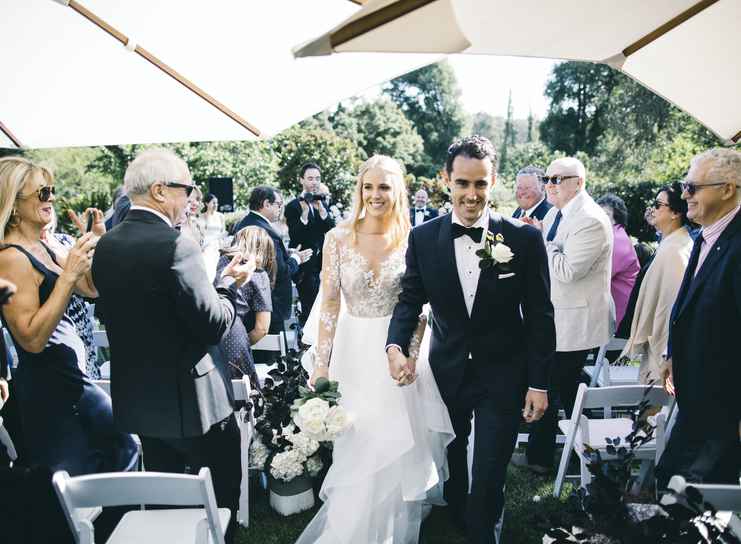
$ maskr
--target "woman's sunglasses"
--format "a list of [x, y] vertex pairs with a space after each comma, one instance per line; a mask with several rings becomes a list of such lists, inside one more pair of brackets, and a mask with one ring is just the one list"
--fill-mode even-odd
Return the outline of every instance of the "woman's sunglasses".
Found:
[[664, 203], [657, 200], [652, 203], [652, 205], [653, 209], [658, 210], [663, 206], [668, 207], [669, 207], [669, 204]]
[[[36, 190], [35, 193], [38, 197], [39, 201], [44, 202], [48, 202], [52, 199], [50, 198], [55, 195], [55, 187], [52, 185], [45, 185]], [[24, 196], [19, 194], [17, 198], [25, 199], [31, 197], [31, 195], [26, 195]]]

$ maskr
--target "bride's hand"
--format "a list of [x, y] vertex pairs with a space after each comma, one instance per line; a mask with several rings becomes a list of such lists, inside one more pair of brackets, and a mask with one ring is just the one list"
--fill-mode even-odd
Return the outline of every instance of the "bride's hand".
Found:
[[328, 378], [328, 366], [316, 366], [313, 371], [309, 382], [311, 387], [313, 388], [317, 379], [321, 377]]

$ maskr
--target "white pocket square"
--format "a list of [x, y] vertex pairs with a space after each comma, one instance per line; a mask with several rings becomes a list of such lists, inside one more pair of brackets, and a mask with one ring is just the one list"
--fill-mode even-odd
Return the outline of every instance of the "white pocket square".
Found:
[[509, 278], [515, 276], [515, 273], [507, 273], [503, 274], [499, 274], [498, 276], [498, 279], [504, 279]]

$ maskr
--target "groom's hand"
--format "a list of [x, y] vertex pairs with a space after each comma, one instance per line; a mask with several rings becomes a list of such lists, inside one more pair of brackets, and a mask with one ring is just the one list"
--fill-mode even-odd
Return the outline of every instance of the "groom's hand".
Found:
[[404, 378], [408, 376], [407, 359], [401, 350], [396, 346], [390, 346], [387, 351], [387, 355], [390, 375], [397, 383], [403, 383]]
[[531, 423], [542, 418], [548, 406], [547, 392], [536, 391], [529, 388], [525, 398], [525, 405], [523, 411], [523, 417], [527, 423]]

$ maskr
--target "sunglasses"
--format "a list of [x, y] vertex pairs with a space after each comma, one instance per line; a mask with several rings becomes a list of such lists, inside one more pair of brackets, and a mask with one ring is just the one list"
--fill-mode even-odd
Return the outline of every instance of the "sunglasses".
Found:
[[190, 197], [190, 196], [194, 189], [196, 185], [189, 184], [185, 184], [178, 182], [165, 182], [164, 185], [168, 187], [182, 188], [185, 189], [186, 197]]
[[664, 203], [657, 200], [652, 203], [652, 205], [653, 209], [658, 210], [663, 206], [668, 207], [670, 207], [669, 204]]
[[30, 195], [18, 195], [17, 198], [22, 199], [30, 198], [35, 193], [38, 197], [39, 201], [44, 202], [49, 202], [55, 194], [55, 187], [51, 185], [45, 185], [36, 190], [35, 192]]
[[570, 175], [568, 176], [543, 176], [540, 178], [543, 184], [546, 185], [550, 183], [555, 185], [559, 185], [565, 180], [580, 177], [576, 175]]

